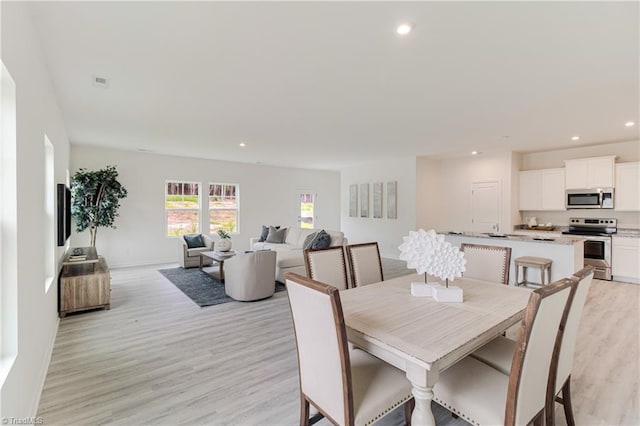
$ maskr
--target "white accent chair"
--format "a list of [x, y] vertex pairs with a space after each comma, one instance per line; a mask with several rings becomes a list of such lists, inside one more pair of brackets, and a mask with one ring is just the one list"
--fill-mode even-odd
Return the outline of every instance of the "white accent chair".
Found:
[[340, 290], [344, 290], [348, 288], [348, 282], [344, 252], [342, 246], [338, 247], [331, 247], [323, 249], [308, 249], [304, 251], [304, 258], [307, 276], [312, 279], [337, 288]]
[[463, 243], [460, 247], [467, 262], [464, 276], [466, 277], [505, 284], [509, 284], [509, 273], [511, 254], [511, 248], [505, 247], [483, 245]]
[[570, 302], [569, 297], [575, 282], [569, 279], [564, 279], [532, 292], [525, 313], [517, 351], [514, 356], [509, 376], [472, 357], [466, 357], [443, 372], [434, 387], [434, 401], [471, 423], [477, 425], [526, 425], [533, 421], [540, 422], [544, 413], [550, 368], [558, 360], [556, 350], [558, 331], [566, 317], [565, 313]]
[[[574, 274], [575, 290], [571, 303], [562, 336], [555, 380], [555, 392], [548, 396], [546, 412], [547, 419], [546, 425], [554, 424], [554, 402], [558, 394], [562, 391], [562, 398], [557, 401], [563, 404], [567, 425], [571, 426], [575, 425], [571, 402], [570, 389], [571, 374], [579, 324], [588, 292], [593, 279], [594, 268], [589, 266]], [[507, 375], [511, 369], [517, 342], [504, 337], [499, 337], [470, 355]]]
[[224, 261], [225, 285], [225, 293], [232, 298], [239, 301], [252, 301], [264, 299], [272, 296], [275, 291], [275, 282], [274, 278], [276, 263], [276, 252], [272, 251], [260, 251], [254, 252], [238, 254]]
[[370, 284], [384, 280], [381, 258], [377, 242], [348, 245], [346, 248], [349, 267], [351, 275], [351, 282], [353, 287]]
[[349, 351], [343, 313], [338, 289], [293, 273], [286, 273], [285, 280], [294, 326], [298, 358], [301, 406], [300, 415], [300, 425], [309, 425], [310, 404], [335, 425], [370, 425], [397, 407], [405, 405], [405, 418], [409, 423], [413, 400], [410, 383], [402, 371], [361, 350]]
[[[213, 251], [214, 249], [214, 240], [207, 235], [201, 234], [205, 243], [205, 247], [193, 248], [189, 249], [186, 242], [183, 237], [178, 237], [182, 244], [180, 260], [180, 266], [183, 268], [199, 267], [200, 257], [200, 252]], [[203, 260], [203, 265], [211, 265], [214, 261], [208, 257]]]

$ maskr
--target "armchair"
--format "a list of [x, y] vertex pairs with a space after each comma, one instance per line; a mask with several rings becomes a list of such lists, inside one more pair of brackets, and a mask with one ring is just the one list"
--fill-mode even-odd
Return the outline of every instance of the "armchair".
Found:
[[[207, 235], [201, 234], [205, 243], [205, 247], [193, 248], [189, 249], [184, 237], [179, 237], [181, 244], [180, 267], [185, 268], [198, 267], [200, 260], [200, 252], [213, 251], [214, 247], [214, 241]], [[210, 265], [213, 263], [212, 259], [207, 258], [203, 260], [203, 265]]]

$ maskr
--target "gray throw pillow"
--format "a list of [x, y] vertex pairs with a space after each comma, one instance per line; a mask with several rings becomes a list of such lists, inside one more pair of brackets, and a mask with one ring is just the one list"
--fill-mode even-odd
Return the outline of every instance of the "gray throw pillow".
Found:
[[321, 230], [322, 231], [318, 232], [316, 238], [312, 241], [311, 246], [312, 249], [319, 249], [326, 248], [330, 247], [331, 241], [330, 235], [325, 231]]
[[[262, 228], [261, 234], [259, 240], [259, 242], [265, 242], [268, 236], [270, 226], [267, 226], [263, 225]], [[281, 227], [279, 226], [275, 226], [276, 229], [278, 229]]]
[[201, 234], [195, 234], [191, 235], [184, 235], [183, 237], [189, 249], [205, 247], [206, 246], [203, 238]]
[[303, 248], [304, 250], [309, 249], [313, 248], [312, 247], [313, 242], [316, 237], [318, 233], [319, 232], [313, 232], [306, 237], [303, 243]]
[[285, 239], [286, 235], [286, 232], [287, 228], [284, 228], [278, 229], [274, 227], [270, 226], [269, 229], [268, 235], [266, 241], [268, 243], [283, 243]]

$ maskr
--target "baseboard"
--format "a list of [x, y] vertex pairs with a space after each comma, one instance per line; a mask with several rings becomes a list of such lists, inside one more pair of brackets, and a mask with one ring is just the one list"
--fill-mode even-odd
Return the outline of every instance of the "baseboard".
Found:
[[41, 368], [38, 374], [39, 383], [38, 390], [30, 408], [29, 411], [32, 417], [36, 417], [42, 392], [43, 391], [50, 363], [59, 325], [59, 317], [56, 316], [55, 328], [50, 341], [46, 352], [44, 358], [41, 363]]
[[617, 276], [613, 276], [612, 279], [614, 281], [626, 283], [636, 284], [640, 284], [640, 280], [636, 278], [628, 277]]

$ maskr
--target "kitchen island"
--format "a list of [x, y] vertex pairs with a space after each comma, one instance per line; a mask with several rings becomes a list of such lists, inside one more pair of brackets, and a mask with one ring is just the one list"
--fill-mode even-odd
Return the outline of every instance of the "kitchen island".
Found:
[[[515, 279], [514, 259], [523, 256], [530, 256], [548, 258], [553, 260], [551, 271], [551, 280], [555, 281], [570, 276], [577, 271], [583, 268], [584, 260], [584, 239], [573, 237], [536, 238], [532, 236], [507, 234], [507, 235], [485, 234], [463, 233], [459, 234], [445, 233], [445, 240], [458, 247], [463, 243], [508, 247], [512, 248], [509, 277], [509, 285], [514, 285]], [[529, 282], [539, 282], [539, 274], [529, 271], [528, 278]]]

